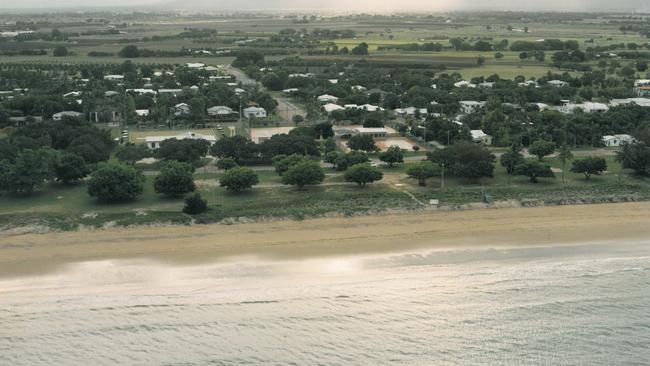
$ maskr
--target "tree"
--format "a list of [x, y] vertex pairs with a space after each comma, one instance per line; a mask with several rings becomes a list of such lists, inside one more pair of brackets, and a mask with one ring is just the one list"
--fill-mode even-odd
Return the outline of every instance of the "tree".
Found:
[[219, 159], [216, 163], [216, 165], [219, 169], [227, 171], [228, 170], [235, 168], [239, 166], [235, 161], [234, 159], [227, 157], [225, 158]]
[[63, 46], [57, 46], [53, 51], [53, 56], [58, 57], [68, 56], [69, 52], [67, 48]]
[[342, 171], [353, 165], [365, 163], [369, 161], [368, 155], [364, 152], [360, 151], [351, 151], [346, 154], [339, 154], [337, 158], [335, 159], [334, 163], [336, 171]]
[[227, 137], [220, 139], [213, 144], [210, 149], [211, 154], [220, 158], [232, 158], [237, 164], [241, 164], [254, 158], [258, 151], [258, 146], [249, 139], [240, 135], [236, 135], [231, 137]]
[[0, 167], [3, 171], [3, 176], [0, 180], [0, 189], [16, 193], [29, 193], [33, 192], [35, 188], [39, 187], [47, 180], [51, 179], [54, 173], [53, 168], [52, 154], [43, 150], [38, 150], [34, 151], [28, 150], [18, 154], [13, 164], [7, 163]]
[[626, 169], [632, 169], [636, 174], [646, 176], [650, 174], [650, 147], [641, 141], [636, 143], [622, 145], [621, 150], [617, 152], [616, 160]]
[[333, 127], [332, 123], [328, 122], [322, 122], [314, 125], [313, 128], [317, 132], [319, 137], [323, 139], [328, 139], [333, 137], [334, 135]]
[[301, 189], [306, 185], [312, 185], [319, 184], [323, 181], [325, 176], [319, 164], [315, 162], [307, 161], [291, 166], [282, 177], [282, 182], [285, 184], [294, 185]]
[[369, 116], [364, 119], [363, 123], [363, 127], [366, 128], [381, 128], [385, 126], [381, 120], [381, 119], [371, 116]]
[[600, 175], [607, 170], [607, 164], [605, 158], [595, 157], [586, 157], [586, 158], [574, 160], [572, 164], [571, 171], [575, 173], [584, 173], [586, 181], [590, 179], [591, 175]]
[[67, 184], [80, 180], [86, 177], [90, 172], [82, 157], [71, 153], [62, 153], [55, 163], [54, 168], [54, 173], [57, 180]]
[[514, 172], [517, 165], [524, 161], [524, 156], [520, 153], [520, 149], [517, 145], [513, 145], [510, 150], [502, 154], [500, 158], [500, 165], [506, 169], [507, 174], [512, 175]]
[[126, 144], [118, 146], [115, 152], [115, 157], [118, 161], [133, 165], [138, 161], [152, 156], [152, 152], [146, 145], [142, 144], [126, 143]]
[[133, 200], [143, 192], [145, 179], [142, 172], [127, 164], [110, 162], [99, 164], [98, 168], [92, 173], [88, 182], [88, 192], [91, 197], [95, 197], [101, 202], [123, 202]]
[[171, 138], [165, 140], [160, 143], [160, 147], [154, 152], [154, 156], [158, 159], [165, 160], [175, 160], [183, 162], [188, 162], [194, 164], [198, 162], [203, 157], [205, 157], [210, 147], [210, 143], [208, 141], [201, 139], [179, 139]]
[[528, 150], [530, 154], [537, 156], [538, 160], [542, 161], [545, 156], [552, 154], [555, 150], [555, 144], [552, 142], [544, 140], [537, 140], [531, 144]]
[[409, 177], [417, 180], [420, 186], [425, 186], [428, 179], [432, 178], [438, 174], [438, 170], [432, 162], [428, 161], [421, 161], [412, 165], [408, 166], [406, 173]]
[[441, 165], [444, 164], [445, 168], [453, 175], [465, 178], [471, 181], [475, 181], [482, 177], [493, 177], [495, 156], [485, 147], [471, 142], [458, 142], [443, 149], [434, 150], [433, 152], [428, 153], [428, 159], [436, 162]]
[[303, 155], [293, 154], [291, 155], [280, 155], [273, 157], [273, 163], [276, 173], [281, 176], [292, 166], [300, 163], [306, 161], [310, 160]]
[[360, 187], [365, 187], [367, 183], [370, 183], [381, 180], [383, 177], [383, 172], [377, 168], [373, 167], [369, 164], [365, 163], [366, 164], [357, 164], [352, 166], [346, 171], [344, 175], [344, 179], [348, 182], [353, 182], [357, 183]]
[[220, 186], [225, 188], [229, 191], [235, 193], [239, 193], [244, 190], [252, 188], [252, 186], [259, 184], [259, 179], [256, 173], [252, 169], [243, 167], [239, 167], [228, 170], [224, 173], [220, 179]]
[[185, 204], [183, 210], [183, 212], [190, 215], [194, 215], [199, 214], [204, 212], [208, 209], [207, 200], [203, 199], [199, 193], [195, 192], [188, 195], [185, 199]]
[[479, 66], [483, 66], [485, 64], [486, 60], [484, 56], [477, 56], [476, 60], [476, 64]]
[[517, 175], [528, 176], [531, 183], [538, 183], [538, 178], [542, 178], [546, 177], [550, 178], [554, 178], [554, 174], [551, 169], [550, 166], [543, 164], [538, 161], [526, 161], [516, 166], [514, 174]]
[[566, 182], [565, 181], [565, 177], [566, 165], [567, 161], [571, 160], [573, 159], [573, 155], [568, 145], [565, 144], [560, 147], [560, 149], [558, 152], [558, 159], [561, 161], [562, 165], [562, 183]]
[[302, 115], [296, 114], [292, 116], [292, 120], [296, 125], [301, 123], [304, 122], [304, 117]]
[[123, 58], [135, 58], [140, 57], [140, 51], [137, 46], [133, 45], [128, 45], [124, 47], [119, 51], [118, 55]]
[[186, 194], [195, 191], [196, 187], [193, 178], [193, 169], [192, 164], [171, 160], [164, 163], [161, 168], [160, 173], [154, 180], [154, 188], [157, 194], [159, 193], [174, 197]]
[[347, 143], [348, 147], [353, 150], [360, 150], [368, 152], [372, 152], [377, 150], [374, 140], [371, 135], [355, 135], [350, 137]]
[[350, 54], [355, 55], [368, 55], [369, 52], [368, 51], [369, 47], [367, 43], [363, 42], [357, 46], [353, 48], [350, 52]]
[[390, 146], [386, 151], [379, 154], [379, 159], [387, 164], [391, 167], [395, 164], [404, 162], [404, 153], [402, 149], [397, 146]]

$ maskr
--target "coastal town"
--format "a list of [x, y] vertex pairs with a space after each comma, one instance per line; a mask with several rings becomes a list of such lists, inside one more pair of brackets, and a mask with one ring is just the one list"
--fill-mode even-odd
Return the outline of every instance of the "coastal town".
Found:
[[[644, 49], [650, 45], [620, 19], [608, 26], [609, 38], [569, 38], [558, 32], [538, 31], [528, 19], [520, 29], [521, 18], [494, 18], [488, 27], [485, 19], [472, 14], [434, 18], [431, 40], [410, 42], [416, 29], [380, 27], [376, 30], [338, 29], [349, 17], [305, 17], [308, 27], [295, 27], [296, 17], [253, 14], [234, 21], [224, 31], [217, 27], [184, 27], [178, 33], [159, 36], [155, 25], [133, 30], [134, 15], [113, 13], [78, 24], [72, 14], [53, 21], [45, 16], [3, 23], [1, 45], [6, 50], [0, 61], [0, 203], [3, 207], [0, 225], [6, 228], [32, 225], [71, 229], [81, 226], [129, 225], [170, 220], [177, 223], [371, 213], [389, 210], [432, 210], [501, 205], [535, 205], [645, 200], [650, 194], [650, 186], [644, 177], [650, 172], [650, 83]], [[252, 20], [274, 26], [253, 32], [237, 22]], [[582, 28], [603, 27], [600, 16], [585, 17]], [[409, 22], [423, 19], [415, 15], [394, 16], [390, 19]], [[162, 41], [181, 46], [181, 50], [157, 49]], [[555, 20], [568, 24], [574, 21], [557, 13]], [[388, 22], [388, 18], [368, 17], [368, 22]], [[175, 15], [180, 25], [188, 19]], [[458, 34], [458, 23], [467, 35]]]

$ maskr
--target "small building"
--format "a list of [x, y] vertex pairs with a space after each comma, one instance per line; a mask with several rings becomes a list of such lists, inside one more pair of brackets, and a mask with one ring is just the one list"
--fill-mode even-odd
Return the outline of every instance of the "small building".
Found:
[[326, 94], [325, 94], [318, 96], [317, 99], [320, 103], [337, 103], [339, 98], [338, 97]]
[[405, 108], [398, 108], [393, 111], [398, 115], [403, 116], [415, 116], [416, 114], [423, 115], [427, 115], [428, 113], [427, 108], [422, 108], [409, 107]]
[[214, 117], [228, 117], [238, 113], [239, 112], [235, 112], [232, 108], [225, 106], [214, 106], [207, 109], [207, 111], [208, 115]]
[[388, 132], [386, 128], [371, 128], [360, 127], [356, 128], [356, 130], [359, 135], [368, 135], [374, 138], [378, 138], [382, 139], [388, 137]]
[[186, 66], [187, 68], [196, 69], [200, 69], [206, 66], [202, 63], [187, 63]]
[[104, 94], [105, 97], [110, 97], [119, 95], [120, 94], [116, 91], [106, 91]]
[[460, 102], [461, 109], [464, 114], [468, 114], [476, 111], [481, 108], [485, 106], [486, 102], [472, 101], [460, 101], [459, 104]]
[[492, 136], [485, 134], [483, 130], [471, 130], [472, 140], [473, 142], [478, 143], [484, 145], [491, 145], [492, 141]]
[[208, 141], [212, 146], [217, 140], [215, 136], [206, 135], [195, 133], [191, 131], [175, 136], [150, 136], [143, 138], [146, 142], [147, 147], [154, 150], [160, 148], [160, 145], [163, 141], [171, 139], [181, 140], [188, 139], [203, 140]]
[[79, 91], [74, 91], [64, 94], [63, 95], [64, 98], [75, 98], [81, 96], [82, 93]]
[[568, 87], [569, 85], [569, 83], [565, 81], [557, 80], [551, 80], [547, 82], [550, 86], [561, 88], [562, 87]]
[[459, 88], [465, 87], [472, 88], [476, 88], [476, 84], [463, 80], [460, 81], [455, 83], [454, 82], [454, 87]]
[[263, 118], [267, 117], [267, 113], [265, 109], [260, 107], [248, 107], [243, 110], [242, 113], [244, 117], [249, 119], [252, 118]]
[[124, 75], [105, 75], [104, 78], [104, 80], [111, 81], [121, 81], [124, 79]]
[[343, 107], [333, 103], [330, 103], [323, 105], [323, 107], [322, 107], [325, 112], [329, 114], [330, 113], [337, 110], [343, 110], [347, 109]]
[[606, 147], [618, 147], [626, 143], [632, 143], [636, 140], [630, 135], [626, 134], [618, 134], [616, 135], [606, 135], [602, 137], [602, 141]]
[[602, 113], [608, 111], [609, 107], [605, 104], [601, 103], [587, 102], [582, 103], [578, 104], [571, 103], [567, 103], [557, 108], [558, 111], [565, 114], [571, 114], [576, 112], [576, 110], [581, 110], [585, 113]]
[[287, 89], [282, 90], [282, 91], [284, 94], [289, 95], [293, 94], [299, 91], [299, 89], [297, 88], [289, 88]]
[[626, 105], [634, 104], [643, 107], [650, 107], [650, 99], [644, 98], [628, 98], [624, 99], [612, 99], [610, 102], [610, 106], [615, 107], [615, 106]]
[[177, 116], [185, 116], [190, 114], [190, 107], [188, 104], [184, 103], [180, 103], [174, 106], [174, 115]]
[[650, 95], [650, 79], [638, 79], [640, 80], [635, 80], [634, 85], [634, 92], [640, 97], [646, 96]]
[[355, 85], [351, 87], [351, 90], [357, 92], [363, 92], [367, 90], [367, 88], [361, 85]]
[[60, 121], [65, 118], [80, 118], [84, 115], [82, 113], [74, 111], [64, 111], [53, 114], [52, 119], [55, 121]]
[[149, 116], [150, 111], [147, 109], [136, 109], [135, 112], [138, 117], [145, 117]]

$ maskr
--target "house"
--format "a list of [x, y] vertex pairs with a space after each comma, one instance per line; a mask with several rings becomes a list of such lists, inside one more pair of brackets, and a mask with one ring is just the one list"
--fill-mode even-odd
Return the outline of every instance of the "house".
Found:
[[207, 112], [209, 116], [218, 117], [227, 117], [238, 113], [234, 111], [230, 107], [224, 106], [214, 106], [207, 109]]
[[150, 111], [147, 109], [136, 109], [135, 112], [137, 116], [141, 117], [145, 117], [149, 116]]
[[163, 141], [171, 139], [183, 140], [186, 139], [203, 140], [208, 141], [212, 146], [216, 141], [216, 137], [213, 136], [200, 134], [189, 131], [185, 133], [175, 136], [149, 136], [144, 138], [146, 142], [147, 147], [154, 150], [160, 148], [160, 145]]
[[616, 135], [606, 135], [602, 137], [602, 141], [606, 147], [618, 147], [625, 143], [632, 143], [636, 140], [633, 137], [627, 134], [618, 134]]
[[420, 109], [413, 107], [409, 107], [405, 108], [398, 108], [393, 111], [398, 115], [403, 116], [414, 116], [417, 114], [421, 115], [425, 115], [429, 113], [428, 112], [426, 108], [418, 108]]
[[531, 103], [528, 105], [533, 105], [537, 107], [540, 112], [543, 111], [547, 110], [551, 110], [551, 108], [548, 104], [542, 103]]
[[386, 128], [369, 128], [359, 127], [355, 129], [359, 135], [368, 135], [373, 137], [374, 138], [387, 138], [388, 136], [388, 132]]
[[74, 111], [64, 111], [53, 114], [52, 119], [55, 121], [60, 121], [65, 118], [80, 118], [84, 115], [82, 113]]
[[199, 69], [205, 67], [205, 64], [201, 63], [187, 63], [186, 66], [188, 68], [195, 69]]
[[558, 80], [551, 80], [547, 82], [550, 86], [561, 88], [562, 87], [568, 87], [569, 85], [569, 83], [564, 81]]
[[299, 91], [299, 89], [297, 88], [288, 88], [281, 91], [285, 94], [290, 95]]
[[111, 81], [121, 81], [125, 78], [124, 77], [123, 75], [105, 75], [104, 78], [104, 80]]
[[65, 98], [73, 97], [77, 97], [81, 96], [82, 93], [79, 91], [73, 91], [68, 93], [67, 93], [62, 96]]
[[184, 103], [180, 103], [174, 106], [174, 115], [177, 116], [185, 116], [190, 114], [190, 107], [188, 104]]
[[463, 113], [468, 114], [474, 112], [479, 109], [485, 106], [486, 102], [472, 101], [460, 101], [459, 104], [460, 102], [461, 109]]
[[325, 112], [329, 114], [330, 113], [337, 110], [345, 110], [345, 108], [336, 104], [332, 103], [327, 103], [322, 107]]
[[325, 94], [318, 96], [317, 99], [320, 103], [337, 103], [338, 101], [338, 97], [326, 94]]
[[463, 80], [460, 81], [455, 83], [454, 82], [454, 87], [460, 88], [463, 87], [475, 88], [476, 86], [476, 84]]
[[377, 106], [370, 104], [365, 104], [357, 107], [360, 109], [362, 109], [369, 112], [383, 111], [384, 109], [378, 106]]
[[338, 79], [328, 79], [328, 82], [331, 84], [338, 84]]
[[529, 81], [526, 81], [518, 83], [518, 86], [521, 87], [539, 87], [538, 83], [536, 81], [532, 80], [527, 80]]
[[152, 89], [144, 88], [139, 88], [135, 89], [126, 89], [126, 92], [132, 93], [140, 95], [146, 95], [144, 94], [152, 95], [156, 95], [156, 91]]
[[370, 96], [374, 94], [378, 94], [382, 97], [387, 93], [381, 89], [377, 88], [373, 88], [366, 91], [366, 95]]
[[484, 82], [477, 85], [482, 88], [488, 88], [490, 89], [494, 87], [495, 83], [496, 82]]
[[650, 107], [650, 99], [644, 98], [627, 98], [625, 99], [612, 99], [610, 102], [610, 106], [614, 107], [616, 106], [634, 104], [643, 107]]
[[119, 95], [120, 94], [116, 91], [106, 91], [104, 94], [105, 97], [110, 97]]
[[183, 90], [181, 89], [159, 89], [158, 92], [160, 94], [169, 94], [176, 95], [182, 93]]
[[309, 78], [314, 76], [314, 74], [312, 73], [292, 73], [294, 74], [289, 74], [288, 78], [294, 78], [298, 77]]
[[473, 142], [478, 143], [484, 145], [491, 145], [492, 141], [492, 136], [485, 134], [484, 131], [480, 130], [471, 130], [472, 140]]
[[638, 79], [640, 80], [635, 80], [634, 85], [634, 92], [640, 97], [646, 96], [650, 95], [650, 79]]
[[352, 90], [356, 92], [363, 92], [367, 90], [368, 89], [363, 86], [359, 85], [355, 85], [351, 87], [351, 91]]
[[263, 118], [267, 117], [267, 113], [265, 109], [260, 107], [247, 107], [249, 108], [245, 108], [242, 112], [243, 116], [249, 119], [252, 118]]
[[579, 109], [586, 113], [600, 113], [608, 111], [609, 107], [605, 104], [601, 103], [587, 102], [582, 103], [578, 104], [571, 103], [567, 103], [561, 106], [557, 107], [558, 111], [565, 114], [570, 114], [575, 113], [575, 111]]

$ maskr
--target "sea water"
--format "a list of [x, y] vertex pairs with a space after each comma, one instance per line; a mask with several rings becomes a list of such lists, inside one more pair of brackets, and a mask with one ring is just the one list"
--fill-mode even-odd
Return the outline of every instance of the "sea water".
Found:
[[450, 365], [650, 365], [650, 242], [622, 242], [525, 248], [454, 249], [361, 256], [331, 257], [287, 261], [267, 260], [260, 258], [235, 258], [211, 264], [171, 266], [145, 261], [104, 261], [77, 263], [55, 273], [40, 276], [0, 279], [0, 365]]

